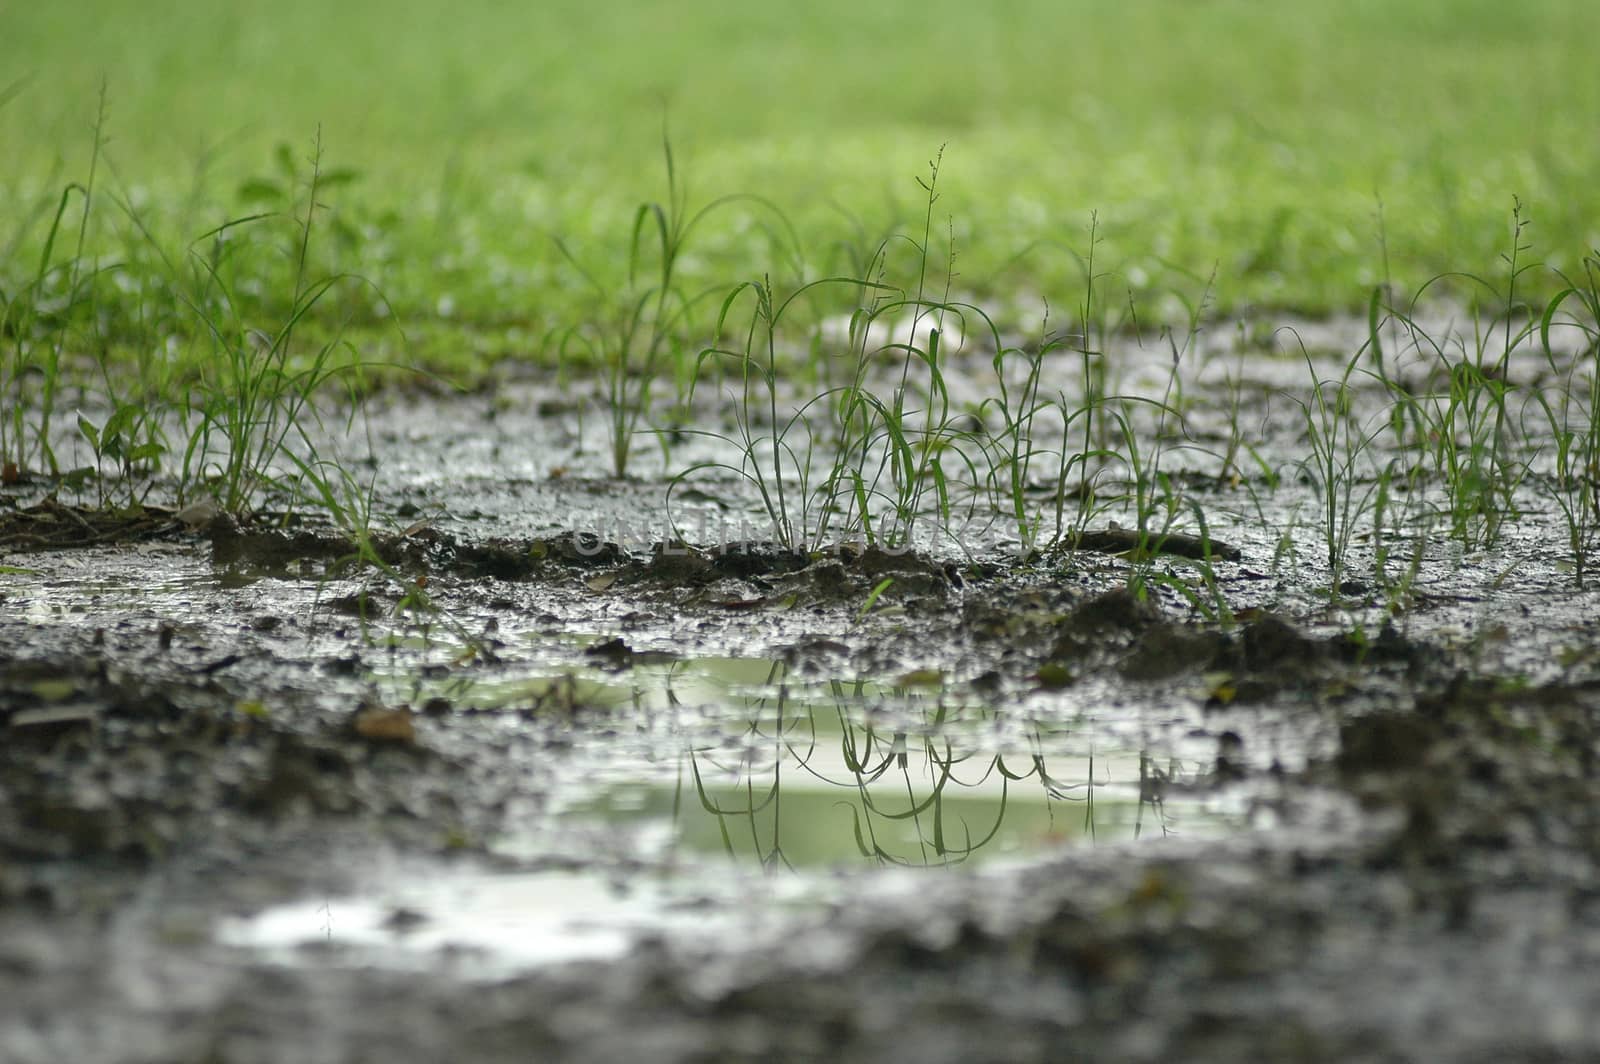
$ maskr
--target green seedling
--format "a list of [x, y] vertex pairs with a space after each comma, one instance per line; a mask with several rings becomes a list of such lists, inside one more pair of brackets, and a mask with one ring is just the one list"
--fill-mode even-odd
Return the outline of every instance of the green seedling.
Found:
[[1363, 421], [1354, 383], [1364, 351], [1348, 360], [1337, 378], [1321, 378], [1312, 357], [1301, 342], [1300, 351], [1311, 381], [1308, 398], [1290, 397], [1301, 413], [1310, 454], [1299, 466], [1317, 494], [1320, 506], [1320, 530], [1329, 577], [1328, 595], [1337, 600], [1349, 565], [1351, 549], [1361, 519], [1383, 500], [1388, 473], [1381, 466], [1374, 470], [1374, 444], [1387, 420], [1386, 413]]
[[[1600, 522], [1600, 249], [1585, 256], [1577, 278], [1562, 276], [1567, 285], [1548, 302], [1539, 321], [1539, 335], [1548, 370], [1559, 385], [1553, 397], [1542, 391], [1535, 398], [1554, 449], [1553, 467], [1545, 480], [1546, 491], [1561, 513], [1566, 529], [1576, 585], [1584, 588]], [[1566, 361], [1556, 355], [1557, 330], [1576, 333], [1580, 343], [1577, 355]], [[1575, 312], [1567, 313], [1567, 304], [1575, 304]]]

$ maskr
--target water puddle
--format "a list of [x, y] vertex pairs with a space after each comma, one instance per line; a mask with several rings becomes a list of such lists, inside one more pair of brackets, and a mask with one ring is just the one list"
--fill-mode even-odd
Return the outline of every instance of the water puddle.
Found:
[[1160, 845], [1165, 838], [1213, 836], [1242, 829], [1249, 820], [1242, 799], [1208, 785], [1216, 744], [1180, 711], [1038, 712], [996, 709], [933, 676], [850, 681], [794, 673], [781, 662], [734, 658], [663, 660], [663, 655], [639, 655], [642, 663], [618, 671], [529, 670], [521, 677], [448, 684], [455, 727], [537, 728], [561, 699], [574, 711], [599, 713], [605, 738], [540, 751], [528, 770], [548, 786], [540, 801], [513, 813], [489, 849], [509, 871], [438, 866], [371, 874], [370, 889], [337, 898], [308, 898], [221, 925], [219, 939], [288, 963], [457, 964], [464, 976], [493, 976], [553, 964], [618, 957], [646, 940], [692, 949], [723, 941], [744, 950], [787, 918], [860, 896], [864, 887], [944, 875], [967, 866], [1013, 867], [1081, 845]]
[[[216, 935], [223, 944], [258, 951], [269, 960], [288, 965], [320, 962], [405, 970], [449, 967], [464, 978], [497, 978], [548, 965], [616, 959], [645, 939], [705, 947], [715, 940], [744, 943], [752, 936], [776, 932], [785, 905], [797, 905], [806, 888], [800, 883], [726, 881], [694, 884], [658, 877], [626, 882], [620, 877], [577, 871], [503, 872], [412, 868], [357, 896], [305, 900], [269, 909], [251, 918], [223, 920]], [[751, 906], [753, 894], [768, 904]]]
[[[876, 750], [868, 764], [851, 764], [836, 751], [818, 751], [811, 759], [795, 753], [769, 768], [745, 770], [718, 765], [714, 759], [688, 754], [689, 786], [617, 786], [584, 809], [625, 831], [637, 824], [669, 824], [675, 854], [691, 860], [714, 855], [765, 866], [822, 867], [860, 862], [929, 866], [1033, 854], [1087, 838], [1138, 838], [1144, 830], [1164, 834], [1172, 829], [1168, 815], [1148, 802], [1108, 796], [1095, 803], [1094, 789], [1111, 790], [1106, 774], [1096, 780], [1089, 774], [1072, 786], [1083, 792], [1075, 797], [1055, 782], [1030, 786], [1031, 766], [1021, 780], [1007, 778], [1000, 757], [970, 767], [941, 760], [939, 754], [926, 748], [897, 754]], [[705, 778], [708, 767], [726, 782], [712, 784]]]

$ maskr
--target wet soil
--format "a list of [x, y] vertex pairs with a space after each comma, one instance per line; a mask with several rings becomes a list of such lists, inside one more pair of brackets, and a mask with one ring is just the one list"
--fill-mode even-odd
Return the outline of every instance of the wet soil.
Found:
[[[1207, 526], [1137, 543], [1107, 515], [1059, 550], [787, 548], [758, 532], [735, 541], [691, 536], [683, 512], [746, 513], [752, 493], [740, 478], [707, 476], [670, 521], [661, 476], [608, 480], [577, 409], [537, 383], [508, 383], [496, 396], [398, 401], [373, 415], [374, 509], [394, 520], [363, 545], [313, 517], [221, 518], [146, 507], [116, 516], [49, 483], [11, 485], [0, 516], [0, 1058], [7, 1061], [360, 1061], [660, 1059], [1593, 1060], [1600, 1051], [1600, 652], [1595, 605], [1550, 547], [1562, 530], [1537, 496], [1494, 551], [1470, 552], [1437, 535], [1385, 569], [1371, 542], [1335, 589], [1319, 559], [1306, 484], [1240, 485], [1206, 453], [1174, 451], [1170, 470], [1205, 500]], [[1303, 444], [1261, 407], [1256, 445], [1270, 466]], [[1240, 360], [1267, 405], [1283, 363]], [[688, 440], [673, 461], [719, 455], [714, 442]]]

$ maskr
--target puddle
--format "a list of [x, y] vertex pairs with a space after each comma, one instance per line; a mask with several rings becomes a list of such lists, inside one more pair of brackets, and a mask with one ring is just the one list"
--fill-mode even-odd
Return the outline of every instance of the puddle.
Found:
[[647, 938], [710, 946], [711, 940], [746, 943], [751, 935], [776, 932], [779, 910], [749, 905], [753, 893], [781, 906], [801, 899], [803, 885], [733, 879], [697, 885], [660, 878], [639, 880], [569, 870], [521, 873], [415, 868], [384, 877], [387, 883], [359, 896], [312, 899], [272, 908], [247, 919], [233, 918], [220, 922], [216, 935], [221, 944], [257, 951], [275, 963], [374, 966], [406, 970], [437, 970], [442, 963], [464, 978], [496, 978], [547, 965], [616, 959]]
[[1155, 845], [1174, 837], [1209, 837], [1240, 830], [1249, 822], [1243, 798], [1205, 785], [1213, 739], [1190, 736], [1178, 718], [1149, 724], [1149, 748], [1133, 748], [1111, 723], [1084, 712], [1071, 727], [1000, 712], [943, 684], [824, 680], [793, 675], [781, 661], [733, 658], [648, 661], [618, 674], [558, 672], [451, 688], [460, 727], [515, 721], [517, 709], [567, 697], [611, 712], [623, 707], [630, 726], [557, 755], [542, 748], [534, 766], [550, 785], [540, 810], [513, 817], [489, 849], [517, 871], [424, 867], [370, 876], [371, 889], [335, 898], [308, 898], [220, 925], [217, 938], [287, 964], [369, 964], [406, 968], [452, 963], [463, 977], [494, 977], [548, 965], [617, 958], [649, 939], [689, 950], [722, 941], [749, 951], [755, 934], [778, 933], [786, 914], [811, 913], [861, 893], [864, 881], [948, 875], [961, 866], [1014, 868], [1079, 845]]
[[662, 861], [724, 858], [761, 867], [812, 868], [857, 864], [930, 866], [1037, 855], [1065, 845], [1219, 833], [1241, 818], [1240, 807], [1224, 808], [1210, 783], [1217, 741], [1192, 703], [1134, 709], [1094, 705], [1092, 692], [1063, 716], [1060, 695], [1048, 710], [999, 709], [972, 692], [943, 683], [829, 679], [793, 673], [780, 661], [711, 657], [635, 666], [619, 673], [540, 669], [519, 678], [449, 684], [459, 728], [476, 719], [549, 715], [557, 705], [574, 713], [625, 710], [627, 726], [553, 758], [541, 751], [538, 771], [553, 782], [546, 810], [536, 823], [508, 833], [495, 848], [520, 858], [572, 857], [550, 840], [599, 824], [608, 836], [648, 839]]
[[[969, 765], [943, 763], [926, 747], [899, 755], [883, 754], [866, 766], [850, 766], [838, 750], [819, 750], [807, 759], [797, 753], [770, 768], [745, 772], [690, 753], [686, 758], [691, 779], [682, 787], [621, 785], [584, 808], [625, 830], [639, 824], [667, 824], [675, 853], [688, 860], [720, 855], [739, 862], [792, 868], [861, 863], [931, 866], [1037, 854], [1080, 841], [1135, 839], [1148, 832], [1162, 837], [1179, 831], [1175, 816], [1154, 801], [1138, 801], [1136, 767], [1117, 765], [1134, 782], [1113, 786], [1105, 761], [1096, 780], [1086, 772], [1077, 784], [1039, 783], [1031, 765], [1022, 780], [1006, 779], [1001, 757]], [[708, 783], [708, 768], [729, 782]]]

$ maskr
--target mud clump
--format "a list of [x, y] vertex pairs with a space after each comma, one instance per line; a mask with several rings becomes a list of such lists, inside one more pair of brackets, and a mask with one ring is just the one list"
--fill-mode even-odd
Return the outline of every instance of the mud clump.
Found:
[[1081, 662], [1107, 650], [1124, 648], [1140, 633], [1163, 620], [1160, 611], [1153, 603], [1124, 587], [1095, 596], [1077, 605], [1055, 624], [1053, 641], [1047, 656], [1047, 661], [1063, 663]]
[[1285, 618], [1265, 613], [1235, 632], [1225, 632], [1208, 625], [1167, 620], [1153, 603], [1122, 588], [1083, 601], [1054, 625], [1055, 636], [1039, 675], [1058, 675], [1059, 668], [1109, 662], [1123, 679], [1139, 682], [1156, 682], [1198, 672], [1228, 673], [1227, 702], [1259, 702], [1287, 690], [1309, 691], [1345, 672], [1398, 663], [1415, 670], [1419, 662], [1418, 649], [1386, 627], [1378, 639], [1369, 641], [1346, 634], [1323, 638], [1309, 637]]
[[352, 556], [356, 551], [355, 545], [347, 537], [327, 531], [308, 529], [295, 530], [242, 528], [230, 518], [220, 516], [208, 526], [207, 531], [211, 544], [213, 564], [219, 566], [245, 564], [269, 570], [281, 570], [301, 561], [332, 561]]
[[542, 564], [524, 545], [490, 541], [481, 545], [460, 544], [456, 546], [444, 560], [457, 574], [469, 578], [488, 578], [511, 582], [525, 580], [540, 572]]
[[1436, 730], [1415, 713], [1384, 711], [1347, 721], [1340, 729], [1337, 764], [1342, 773], [1353, 775], [1369, 772], [1393, 772], [1418, 768], [1423, 764], [1434, 741]]
[[679, 541], [663, 541], [653, 545], [650, 561], [642, 566], [634, 566], [633, 581], [648, 578], [652, 581], [675, 586], [699, 586], [710, 583], [717, 578], [716, 568], [709, 554]]
[[610, 671], [621, 671], [643, 664], [667, 664], [681, 660], [678, 655], [664, 651], [638, 651], [620, 637], [595, 643], [584, 651], [585, 658]]
[[945, 595], [959, 578], [952, 567], [915, 552], [897, 552], [873, 546], [846, 545], [810, 553], [767, 542], [743, 542], [703, 548], [676, 540], [654, 543], [648, 561], [633, 561], [624, 566], [617, 582], [621, 586], [652, 584], [670, 588], [700, 589], [725, 581], [739, 582], [763, 594], [780, 592], [817, 605], [856, 601], [886, 580], [896, 599]]
[[1242, 641], [1242, 666], [1251, 670], [1268, 670], [1278, 672], [1307, 668], [1327, 661], [1331, 655], [1328, 645], [1305, 636], [1290, 622], [1276, 615], [1267, 614], [1245, 628]]
[[1060, 626], [1064, 634], [1082, 637], [1104, 635], [1110, 633], [1136, 633], [1160, 621], [1163, 617], [1158, 607], [1147, 598], [1138, 595], [1130, 589], [1123, 587], [1096, 596], [1078, 606], [1065, 618]]
[[1227, 656], [1231, 640], [1219, 632], [1160, 621], [1145, 631], [1117, 667], [1124, 679], [1155, 681], [1209, 668]]
[[719, 577], [747, 580], [776, 577], [801, 571], [813, 562], [807, 552], [791, 549], [771, 542], [741, 542], [727, 545], [711, 552], [711, 566]]
[[579, 569], [595, 569], [623, 565], [628, 559], [628, 553], [619, 545], [588, 532], [565, 532], [556, 535], [531, 541], [526, 547], [525, 554], [535, 561], [544, 561]]
[[810, 555], [769, 542], [736, 542], [703, 548], [680, 540], [663, 540], [652, 544], [648, 561], [632, 561], [625, 565], [618, 582], [624, 586], [641, 583], [650, 583], [673, 587], [699, 588], [723, 580], [745, 581], [760, 587], [770, 588], [770, 579], [804, 570], [813, 563]]

